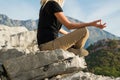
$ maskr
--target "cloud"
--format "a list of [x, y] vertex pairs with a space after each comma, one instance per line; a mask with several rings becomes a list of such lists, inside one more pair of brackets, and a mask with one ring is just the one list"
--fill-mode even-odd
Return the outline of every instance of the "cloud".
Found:
[[79, 0], [73, 1], [75, 0], [66, 0], [63, 8], [64, 9], [64, 13], [68, 16], [81, 20], [84, 20], [85, 16], [84, 18], [85, 15], [83, 10], [79, 2]]
[[120, 11], [120, 6], [118, 2], [116, 1], [109, 1], [104, 4], [101, 4], [100, 8], [95, 9], [97, 10], [92, 10], [93, 12], [89, 17], [88, 15], [88, 20], [95, 19], [103, 18], [112, 14], [118, 11], [119, 9]]

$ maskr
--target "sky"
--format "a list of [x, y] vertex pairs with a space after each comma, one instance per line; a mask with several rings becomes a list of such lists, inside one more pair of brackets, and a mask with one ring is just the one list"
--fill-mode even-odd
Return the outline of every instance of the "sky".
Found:
[[[120, 0], [65, 0], [64, 7], [63, 5], [63, 10], [65, 15], [68, 16], [72, 17], [81, 21], [88, 22], [99, 19], [102, 19], [102, 21], [107, 23], [107, 27], [103, 30], [105, 30], [111, 33], [120, 37]], [[40, 6], [40, 0], [0, 0], [0, 14], [4, 14], [13, 19], [22, 20], [26, 20], [30, 19], [34, 20], [38, 19], [39, 12]]]

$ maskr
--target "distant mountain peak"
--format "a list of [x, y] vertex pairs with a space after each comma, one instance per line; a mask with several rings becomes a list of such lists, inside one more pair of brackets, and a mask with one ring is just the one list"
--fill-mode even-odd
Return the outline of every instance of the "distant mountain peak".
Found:
[[15, 20], [11, 19], [7, 16], [3, 14], [0, 14], [0, 24], [12, 27], [20, 26], [24, 26], [25, 27], [29, 30], [32, 30], [37, 28], [37, 24], [38, 20], [30, 20], [32, 19], [26, 20]]
[[1, 14], [0, 15], [0, 19], [7, 19], [8, 17], [8, 16]]

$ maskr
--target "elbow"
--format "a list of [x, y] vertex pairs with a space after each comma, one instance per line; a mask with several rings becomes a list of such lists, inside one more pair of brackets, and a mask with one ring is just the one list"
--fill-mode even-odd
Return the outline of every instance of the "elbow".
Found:
[[68, 23], [65, 25], [67, 29], [72, 29], [72, 24], [70, 23]]

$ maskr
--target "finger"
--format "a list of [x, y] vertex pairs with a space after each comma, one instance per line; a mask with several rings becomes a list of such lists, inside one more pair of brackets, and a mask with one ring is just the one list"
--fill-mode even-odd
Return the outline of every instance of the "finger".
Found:
[[101, 24], [102, 24], [101, 20], [100, 23]]
[[103, 25], [103, 29], [104, 28], [107, 26]]
[[97, 23], [101, 21], [101, 19], [97, 20], [95, 20], [94, 23]]
[[101, 22], [101, 19], [97, 20], [94, 22]]
[[107, 23], [102, 24], [105, 26], [106, 24]]
[[100, 25], [99, 28], [102, 29], [106, 27], [105, 25]]
[[106, 26], [103, 26], [104, 29]]

